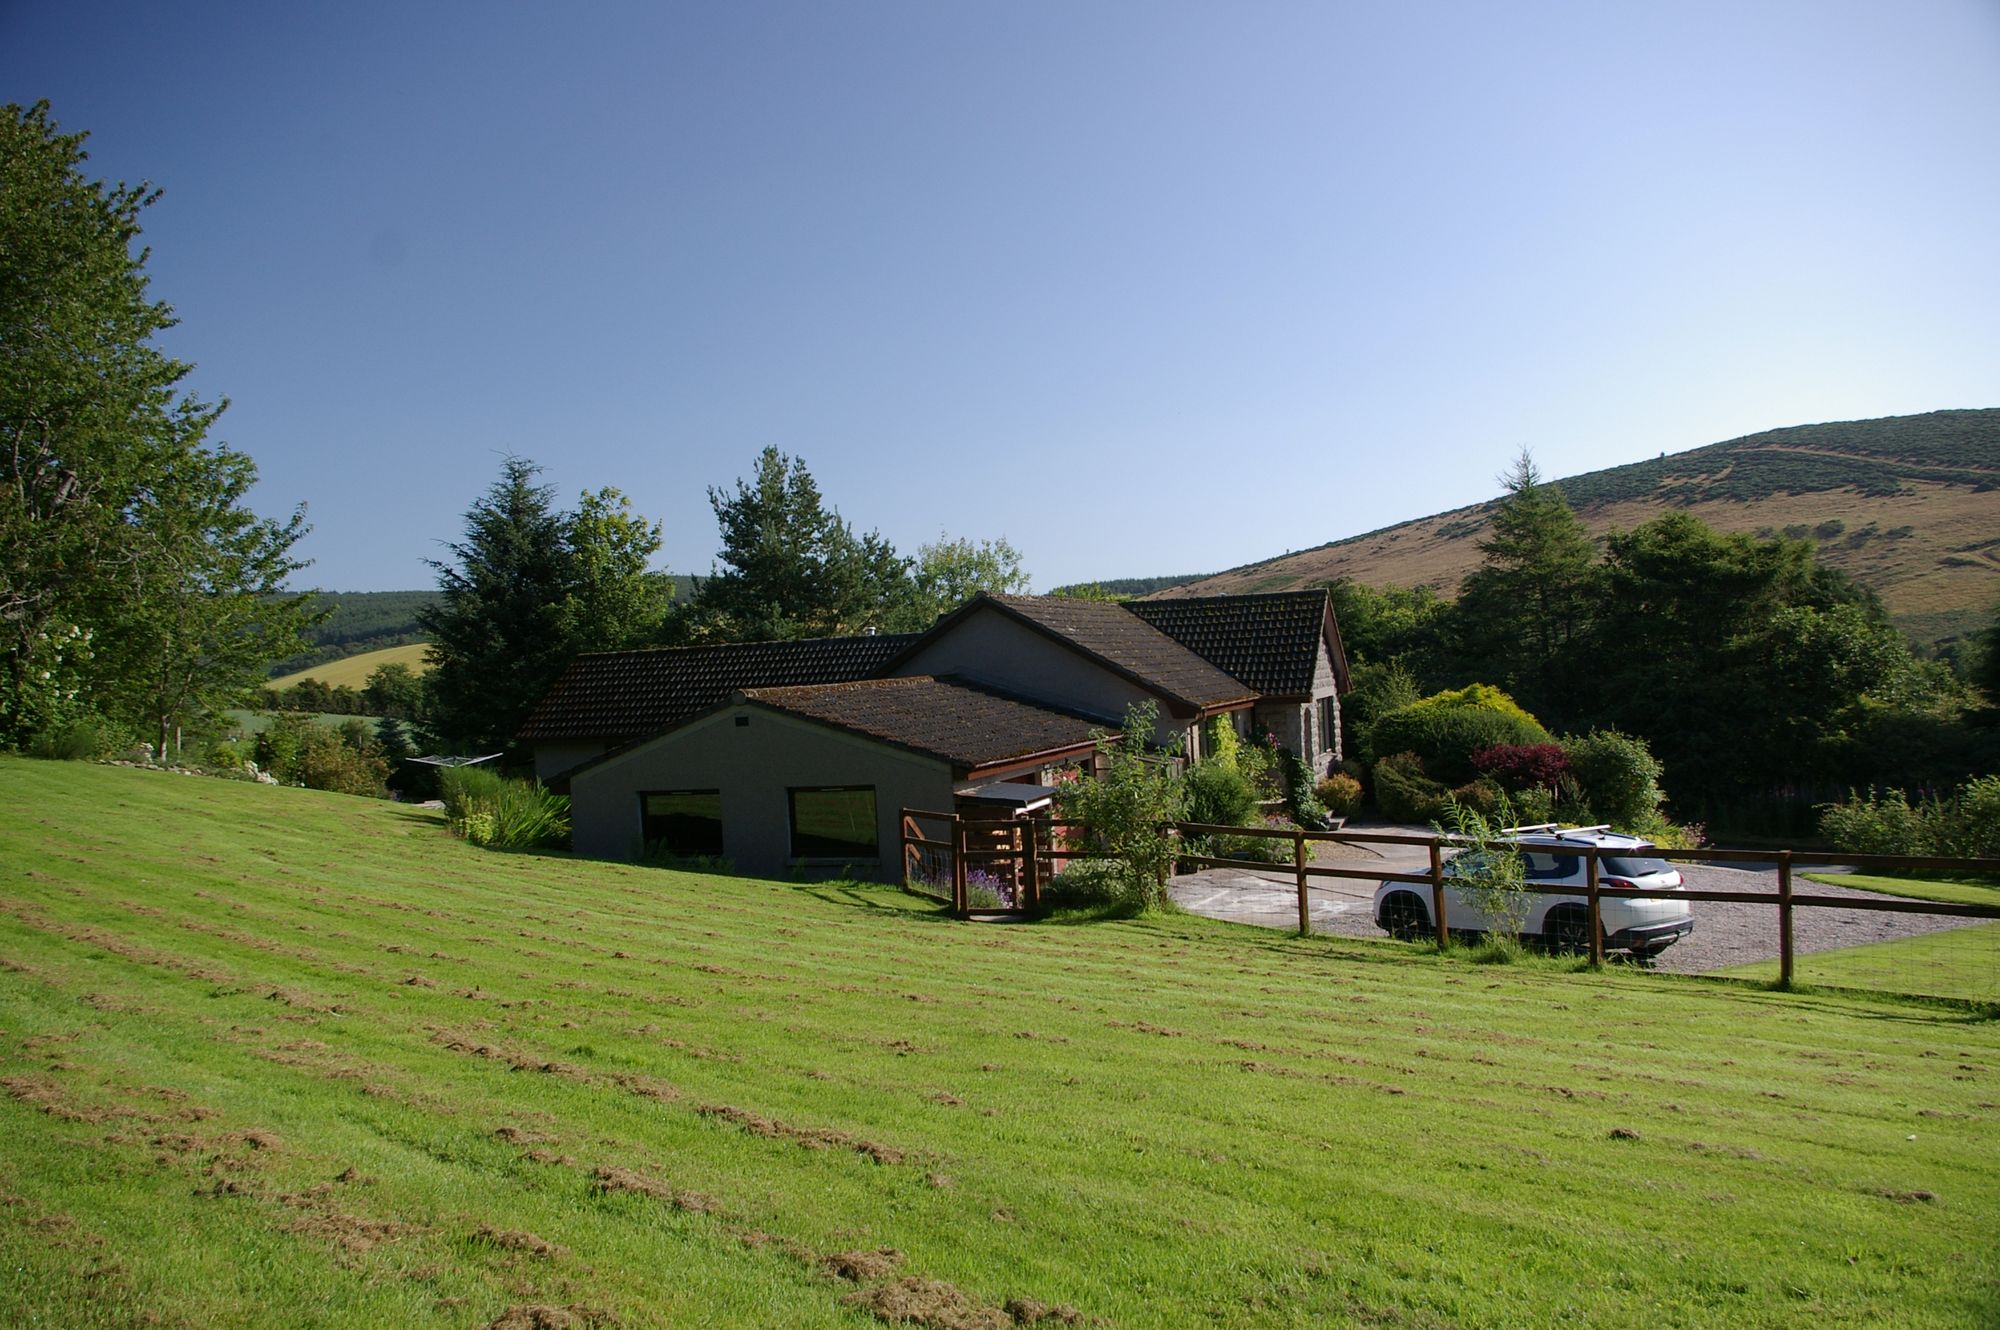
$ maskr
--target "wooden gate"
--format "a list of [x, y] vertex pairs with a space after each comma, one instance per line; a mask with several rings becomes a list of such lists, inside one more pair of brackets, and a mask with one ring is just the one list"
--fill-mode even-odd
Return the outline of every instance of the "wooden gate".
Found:
[[961, 814], [904, 808], [900, 811], [901, 840], [906, 886], [950, 900], [953, 911], [961, 916], [994, 914], [1023, 915], [1037, 911], [1053, 857], [1054, 826], [1045, 818], [969, 818]]

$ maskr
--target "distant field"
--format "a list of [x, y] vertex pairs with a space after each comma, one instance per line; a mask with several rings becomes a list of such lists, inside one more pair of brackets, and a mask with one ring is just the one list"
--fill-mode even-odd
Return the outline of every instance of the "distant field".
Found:
[[[225, 713], [232, 728], [246, 735], [257, 735], [269, 728], [275, 718], [271, 713], [239, 709], [234, 709]], [[309, 713], [319, 725], [337, 728], [350, 721], [358, 720], [372, 732], [378, 721], [375, 717], [353, 715], [338, 713]]]
[[1646, 974], [1484, 966], [1391, 943], [1291, 936], [1186, 917], [1006, 925], [957, 922], [892, 887], [779, 883], [469, 849], [424, 810], [313, 792], [0, 756], [0, 1324], [53, 1326], [714, 1327], [1016, 1326], [1989, 1327], [2000, 1323], [2000, 1023], [1967, 1012]]
[[267, 686], [276, 689], [288, 688], [309, 678], [319, 680], [331, 687], [346, 686], [359, 690], [365, 685], [370, 674], [378, 667], [389, 664], [402, 664], [419, 675], [429, 668], [424, 656], [428, 648], [427, 643], [411, 643], [381, 649], [339, 659], [272, 679]]

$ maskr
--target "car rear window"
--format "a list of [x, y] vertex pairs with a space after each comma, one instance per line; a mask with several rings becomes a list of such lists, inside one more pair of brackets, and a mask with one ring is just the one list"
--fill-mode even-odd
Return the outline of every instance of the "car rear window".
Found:
[[1622, 877], [1637, 877], [1673, 871], [1669, 861], [1656, 857], [1620, 856], [1606, 856], [1601, 862], [1603, 872]]

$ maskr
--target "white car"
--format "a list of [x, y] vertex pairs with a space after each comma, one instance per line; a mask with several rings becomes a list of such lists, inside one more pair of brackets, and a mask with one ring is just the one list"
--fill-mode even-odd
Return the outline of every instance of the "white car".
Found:
[[[1594, 846], [1599, 852], [1599, 886], [1679, 893], [1683, 888], [1683, 876], [1646, 841], [1610, 831], [1606, 826], [1564, 829], [1549, 824], [1507, 829], [1503, 839], [1521, 853], [1527, 886], [1574, 886], [1580, 894], [1587, 887], [1587, 864], [1581, 847]], [[1626, 951], [1638, 957], [1652, 957], [1695, 929], [1687, 902], [1670, 894], [1664, 898], [1600, 898], [1600, 914], [1606, 951]], [[1551, 950], [1577, 952], [1589, 950], [1588, 896], [1532, 892], [1525, 895], [1521, 937]], [[1407, 940], [1435, 937], [1431, 889], [1416, 883], [1384, 882], [1373, 896], [1376, 924], [1395, 937]], [[1475, 894], [1451, 883], [1479, 867], [1479, 850], [1460, 852], [1444, 865], [1446, 922], [1453, 935], [1483, 934], [1493, 929], [1494, 921], [1481, 907]]]

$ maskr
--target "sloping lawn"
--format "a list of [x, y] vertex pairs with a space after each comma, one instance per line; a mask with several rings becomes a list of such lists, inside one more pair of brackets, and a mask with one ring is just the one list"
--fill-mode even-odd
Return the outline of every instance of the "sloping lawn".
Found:
[[1663, 978], [1479, 966], [1386, 943], [1307, 939], [1181, 917], [1081, 924], [962, 924], [889, 887], [797, 886], [481, 851], [453, 842], [429, 813], [338, 796], [129, 770], [0, 759], [0, 1319], [9, 1326], [865, 1326], [901, 1314], [928, 1325], [1989, 1326], [1999, 1322], [2000, 1024], [1962, 1012]]

